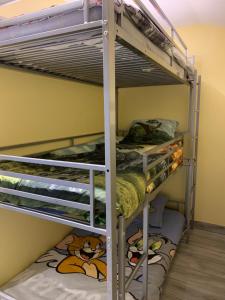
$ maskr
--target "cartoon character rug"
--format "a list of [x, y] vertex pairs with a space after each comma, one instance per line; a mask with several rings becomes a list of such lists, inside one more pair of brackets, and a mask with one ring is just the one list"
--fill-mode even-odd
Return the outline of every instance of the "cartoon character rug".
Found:
[[[4, 287], [2, 291], [7, 294], [9, 298], [0, 297], [0, 299], [33, 300], [99, 300], [106, 300], [106, 283], [107, 277], [106, 250], [105, 237], [76, 229], [53, 248], [43, 255], [27, 269]], [[152, 300], [158, 300], [161, 292], [161, 288], [176, 250], [176, 245], [166, 237], [159, 234], [150, 234], [148, 255], [149, 271], [149, 293]], [[143, 244], [141, 224], [135, 223], [128, 229], [127, 238], [127, 248], [126, 275], [129, 275], [138, 262], [143, 252]], [[126, 295], [126, 300], [134, 300], [142, 298], [142, 270], [140, 269], [132, 283], [129, 291]]]

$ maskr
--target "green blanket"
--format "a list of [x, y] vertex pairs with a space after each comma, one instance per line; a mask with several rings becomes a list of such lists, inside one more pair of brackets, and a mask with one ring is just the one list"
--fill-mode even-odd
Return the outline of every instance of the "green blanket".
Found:
[[[144, 176], [142, 168], [143, 164], [143, 152], [152, 146], [128, 145], [121, 145], [117, 144], [117, 151], [116, 203], [118, 214], [122, 214], [127, 218], [131, 216], [136, 210], [145, 197], [146, 187], [146, 177]], [[78, 188], [61, 186], [28, 180], [4, 176], [0, 176], [0, 186], [3, 187], [36, 194], [89, 204], [89, 192]], [[85, 170], [79, 170], [71, 168], [56, 167], [15, 162], [0, 162], [0, 169], [3, 170], [32, 175], [85, 183], [89, 183], [89, 173]], [[27, 208], [70, 219], [88, 222], [90, 218], [89, 213], [81, 210], [24, 198], [1, 193], [0, 196], [0, 201], [9, 204]], [[92, 143], [51, 152], [44, 155], [39, 156], [39, 158], [56, 160], [98, 164], [104, 164], [105, 160], [104, 153], [104, 143], [96, 144]], [[95, 214], [96, 214], [95, 221], [97, 225], [105, 225], [105, 204], [106, 200], [105, 185], [105, 178], [104, 173], [95, 172], [95, 197], [96, 203]], [[152, 178], [158, 172], [167, 166], [168, 161], [163, 161], [159, 164], [149, 171], [148, 178]], [[163, 172], [161, 176], [149, 187], [150, 192], [166, 178], [167, 174]], [[154, 154], [149, 157], [149, 163], [158, 158], [161, 154]]]

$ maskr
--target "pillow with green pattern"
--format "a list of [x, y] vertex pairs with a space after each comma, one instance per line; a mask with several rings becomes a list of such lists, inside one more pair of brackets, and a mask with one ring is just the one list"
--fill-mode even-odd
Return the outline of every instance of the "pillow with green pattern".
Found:
[[145, 144], [156, 145], [161, 144], [170, 140], [174, 138], [175, 136], [176, 130], [179, 124], [178, 122], [174, 120], [158, 119], [151, 119], [147, 120], [138, 120], [133, 122], [126, 137], [121, 141], [121, 143], [126, 144]]

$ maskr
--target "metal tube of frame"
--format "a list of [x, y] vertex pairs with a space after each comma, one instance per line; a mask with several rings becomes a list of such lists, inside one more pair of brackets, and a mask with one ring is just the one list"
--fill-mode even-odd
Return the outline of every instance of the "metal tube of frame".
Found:
[[155, 180], [159, 178], [162, 174], [167, 172], [167, 170], [170, 174], [170, 169], [174, 163], [175, 162], [171, 162], [170, 164], [165, 167], [167, 168], [164, 168], [151, 179], [147, 181], [147, 186], [151, 184], [152, 182], [153, 184]]
[[149, 202], [146, 202], [145, 209], [144, 207], [143, 214], [143, 250], [146, 256], [143, 265], [143, 300], [148, 300], [148, 257], [149, 239]]
[[190, 165], [191, 163], [189, 159], [189, 165], [186, 169], [186, 182], [185, 199], [185, 210], [186, 222], [187, 230], [191, 229], [190, 228], [190, 212], [191, 208], [190, 203], [191, 205], [192, 194], [190, 190], [191, 190], [191, 167]]
[[90, 176], [89, 174], [90, 180], [90, 225], [94, 227], [95, 225], [95, 192], [94, 175], [94, 171], [92, 170], [90, 170]]
[[104, 171], [106, 170], [106, 166], [104, 165], [100, 165], [81, 163], [71, 162], [65, 161], [51, 160], [35, 158], [27, 157], [23, 157], [7, 155], [0, 155], [0, 161], [11, 161], [27, 163], [34, 164], [43, 165], [60, 167], [64, 167], [86, 170]]
[[171, 157], [171, 156], [176, 150], [174, 149], [168, 152], [168, 153], [162, 156], [158, 159], [149, 164], [145, 170], [144, 168], [144, 172], [146, 172], [157, 165], [164, 160]]
[[185, 210], [187, 226], [188, 231], [190, 228], [192, 203], [193, 199], [193, 165], [195, 141], [195, 119], [196, 101], [196, 97], [197, 77], [197, 73], [195, 73], [194, 78], [194, 79], [190, 84], [190, 90], [189, 111], [189, 123], [188, 128], [189, 126], [190, 142], [190, 154], [189, 165], [187, 168], [186, 186], [185, 205]]
[[200, 107], [201, 89], [201, 76], [198, 76], [198, 80], [197, 85], [198, 89], [197, 94], [197, 102], [195, 114], [196, 114], [195, 131], [195, 142], [194, 161], [193, 180], [193, 191], [192, 210], [192, 217], [191, 215], [192, 226], [193, 228], [195, 213], [195, 209], [196, 193], [196, 189], [197, 173], [197, 169], [198, 151], [199, 133], [199, 123]]
[[40, 141], [32, 142], [25, 143], [12, 145], [0, 147], [0, 152], [4, 151], [16, 149], [28, 147], [39, 146], [39, 145], [50, 144], [54, 143], [67, 141], [71, 140], [71, 142], [75, 140], [75, 139], [89, 137], [100, 135], [104, 134], [102, 133], [104, 132], [97, 132], [95, 133], [85, 134], [74, 136], [65, 137], [53, 139], [44, 140]]
[[119, 133], [119, 90], [120, 89], [116, 88], [116, 134], [118, 137]]
[[[61, 36], [65, 34], [74, 33], [78, 33], [83, 30], [88, 29], [98, 29], [102, 27], [102, 20], [98, 20], [96, 21], [90, 22], [72, 26], [63, 28], [60, 28], [53, 31], [50, 31], [33, 34], [32, 37], [32, 42], [36, 41], [43, 38], [49, 38], [49, 43], [51, 38], [52, 39], [56, 36]], [[0, 42], [0, 47], [4, 47], [9, 46], [13, 48], [17, 44], [21, 43], [30, 42], [31, 38], [28, 34], [28, 36], [18, 37], [10, 39], [3, 41]]]
[[44, 213], [36, 211], [31, 209], [13, 206], [13, 205], [6, 203], [0, 203], [0, 208], [6, 209], [20, 213], [23, 213], [32, 216], [40, 218], [46, 220], [51, 221], [73, 227], [92, 232], [99, 234], [104, 235], [106, 234], [106, 230], [101, 228], [95, 227], [93, 227], [87, 224], [75, 221], [60, 217], [58, 217]]
[[[170, 41], [177, 49], [179, 52], [185, 56], [183, 51], [181, 51], [179, 47], [178, 48], [175, 42], [167, 33], [163, 27], [158, 21], [147, 6], [146, 4], [147, 3], [142, 0], [134, 0], [135, 2], [156, 25], [157, 23], [157, 26]], [[167, 23], [170, 27], [170, 29], [174, 31], [174, 37], [175, 35], [178, 39], [181, 45], [184, 49], [186, 52], [187, 47], [181, 37], [178, 33], [173, 25], [167, 17], [163, 11], [155, 0], [148, 0], [148, 1], [156, 10], [159, 14]]]
[[164, 12], [158, 4], [156, 0], [148, 0], [156, 9], [161, 16], [161, 17], [165, 18], [164, 19], [174, 32], [181, 44], [184, 48], [186, 51], [187, 47], [183, 40], [179, 34], [176, 30], [175, 28]]
[[119, 229], [118, 248], [118, 264], [119, 282], [119, 290], [118, 292], [119, 296], [119, 300], [125, 300], [125, 276], [125, 252], [126, 248], [125, 247], [126, 243], [125, 238], [125, 230], [126, 232], [124, 216], [120, 216], [119, 219]]
[[107, 242], [107, 300], [113, 300], [117, 299], [117, 251], [116, 238], [117, 226], [116, 203], [116, 98], [115, 91], [116, 87], [115, 80], [115, 26], [114, 5], [114, 1], [108, 0], [103, 0], [103, 64], [104, 86], [104, 114], [105, 118], [104, 122], [105, 128], [105, 153], [106, 175], [105, 184], [106, 182], [106, 220]]
[[88, 184], [70, 181], [66, 180], [50, 178], [38, 176], [31, 175], [20, 173], [4, 171], [3, 172], [0, 168], [0, 176], [5, 176], [9, 177], [22, 179], [26, 180], [30, 180], [32, 181], [45, 183], [49, 185], [52, 184], [59, 186], [61, 186], [75, 188], [86, 190], [88, 190], [90, 189], [90, 185]]
[[0, 193], [2, 193], [19, 197], [25, 198], [30, 200], [31, 199], [38, 201], [54, 204], [61, 205], [67, 207], [69, 207], [86, 211], [90, 211], [90, 206], [87, 204], [80, 203], [72, 201], [62, 199], [58, 198], [40, 195], [22, 191], [11, 189], [0, 187]]
[[188, 133], [186, 132], [182, 132], [184, 133], [179, 133], [175, 138], [169, 141], [159, 145], [153, 148], [148, 151], [147, 151], [143, 154], [146, 155], [152, 154], [158, 151], [159, 150], [160, 150], [175, 143], [175, 142], [183, 140], [184, 134]]
[[84, 5], [83, 9], [84, 15], [84, 23], [90, 22], [89, 21], [89, 0], [84, 0]]

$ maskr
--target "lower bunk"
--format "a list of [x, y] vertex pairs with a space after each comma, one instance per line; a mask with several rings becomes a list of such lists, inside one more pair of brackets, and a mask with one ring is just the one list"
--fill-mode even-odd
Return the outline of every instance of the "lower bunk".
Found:
[[[54, 299], [59, 300], [67, 299], [92, 300], [106, 300], [106, 281], [107, 277], [106, 270], [106, 252], [105, 237], [78, 229], [74, 229], [71, 234], [67, 236], [54, 247], [40, 257], [27, 269], [1, 288], [0, 297], [1, 300], [50, 300]], [[161, 209], [165, 202], [160, 195], [153, 201], [152, 207], [154, 208], [154, 201], [161, 205], [156, 205], [154, 210], [150, 211], [149, 243], [148, 260], [149, 267], [148, 274], [149, 299], [154, 300], [159, 300], [162, 290], [162, 286], [170, 267], [172, 261], [176, 252], [177, 246], [181, 239], [185, 228], [185, 218], [180, 212], [169, 209]], [[142, 223], [141, 217], [139, 217], [128, 227], [126, 239], [126, 276], [129, 276], [133, 269], [137, 264], [143, 252]], [[141, 299], [142, 295], [142, 268], [140, 268], [130, 286], [129, 292], [126, 293], [126, 300], [132, 300]], [[155, 227], [156, 225], [160, 226], [160, 222], [162, 222], [161, 227]]]

